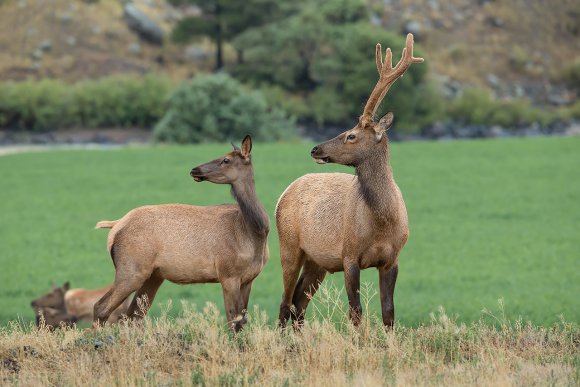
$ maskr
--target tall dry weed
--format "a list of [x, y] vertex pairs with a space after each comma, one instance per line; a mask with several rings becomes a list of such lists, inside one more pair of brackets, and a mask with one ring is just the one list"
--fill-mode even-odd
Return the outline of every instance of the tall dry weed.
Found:
[[[131, 386], [156, 385], [218, 385], [222, 386], [255, 385], [305, 385], [328, 386], [357, 385], [525, 385], [578, 385], [580, 381], [580, 331], [577, 324], [563, 321], [551, 327], [536, 326], [519, 320], [513, 322], [486, 312], [488, 318], [497, 319], [495, 325], [483, 320], [470, 325], [459, 324], [442, 309], [432, 315], [429, 323], [416, 328], [398, 326], [392, 331], [386, 331], [375, 315], [365, 312], [361, 327], [355, 328], [348, 322], [348, 312], [338, 290], [324, 285], [312, 302], [312, 311], [301, 332], [276, 329], [276, 322], [257, 307], [252, 310], [246, 328], [237, 335], [228, 331], [224, 316], [214, 304], [207, 304], [200, 310], [194, 305], [183, 302], [183, 314], [176, 318], [169, 318], [170, 303], [164, 306], [165, 312], [157, 319], [145, 318], [141, 324], [128, 322], [91, 331], [64, 329], [54, 332], [16, 323], [0, 329], [0, 379], [2, 384], [35, 385], [108, 385]], [[377, 295], [369, 287], [363, 287], [361, 293], [366, 308]]]

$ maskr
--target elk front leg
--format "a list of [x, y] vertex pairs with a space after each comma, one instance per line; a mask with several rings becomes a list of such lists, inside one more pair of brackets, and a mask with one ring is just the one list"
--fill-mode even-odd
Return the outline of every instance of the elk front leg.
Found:
[[245, 321], [244, 320], [242, 315], [243, 303], [241, 295], [241, 286], [239, 278], [230, 278], [221, 282], [224, 298], [224, 303], [228, 325], [233, 331], [238, 332], [242, 328]]
[[349, 317], [353, 325], [357, 326], [360, 324], [362, 315], [362, 307], [360, 301], [360, 268], [356, 262], [347, 262], [344, 266], [345, 285], [349, 302]]
[[381, 268], [379, 270], [379, 281], [381, 305], [382, 317], [384, 325], [389, 328], [392, 328], [394, 324], [395, 311], [394, 304], [394, 290], [398, 273], [398, 264], [389, 269]]

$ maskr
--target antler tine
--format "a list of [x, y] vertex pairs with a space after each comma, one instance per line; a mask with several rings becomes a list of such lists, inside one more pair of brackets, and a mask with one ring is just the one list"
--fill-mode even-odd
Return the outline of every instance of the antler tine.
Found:
[[414, 40], [413, 35], [409, 33], [406, 39], [406, 47], [403, 49], [401, 58], [394, 68], [392, 66], [392, 51], [387, 47], [384, 63], [382, 57], [381, 45], [377, 43], [376, 50], [376, 63], [379, 74], [379, 79], [366, 104], [361, 117], [361, 121], [372, 121], [375, 113], [382, 100], [383, 100], [390, 87], [397, 79], [403, 75], [409, 66], [413, 63], [419, 63], [424, 61], [424, 58], [413, 57], [413, 48]]
[[376, 48], [376, 64], [379, 75], [381, 74], [381, 70], [383, 66], [382, 52], [382, 48], [380, 43], [377, 43]]

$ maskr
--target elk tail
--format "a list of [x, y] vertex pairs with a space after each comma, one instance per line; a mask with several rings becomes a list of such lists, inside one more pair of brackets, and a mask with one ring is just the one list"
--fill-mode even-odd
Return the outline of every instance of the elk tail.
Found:
[[96, 229], [111, 228], [119, 221], [117, 220], [113, 221], [98, 221], [95, 227]]

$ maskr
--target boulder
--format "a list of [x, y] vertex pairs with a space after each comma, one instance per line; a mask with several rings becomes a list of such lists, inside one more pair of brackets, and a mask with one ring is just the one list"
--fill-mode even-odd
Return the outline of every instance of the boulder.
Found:
[[422, 24], [418, 21], [414, 20], [410, 20], [405, 23], [404, 23], [402, 31], [404, 35], [406, 35], [411, 32], [414, 36], [415, 41], [420, 41], [424, 39], [425, 38], [424, 34], [424, 30]]
[[51, 50], [52, 48], [52, 42], [49, 40], [43, 40], [40, 44], [38, 48], [44, 52], [47, 52]]
[[160, 26], [150, 19], [147, 15], [137, 8], [134, 4], [129, 3], [124, 6], [124, 11], [123, 15], [127, 25], [141, 37], [145, 40], [151, 43], [160, 45], [163, 44], [164, 33]]
[[208, 60], [209, 56], [208, 52], [201, 47], [196, 45], [191, 45], [186, 48], [184, 52], [184, 56], [185, 60], [192, 62], [198, 62]]
[[448, 123], [440, 122], [436, 122], [431, 125], [422, 129], [421, 134], [422, 136], [431, 139], [440, 139], [450, 135], [452, 130], [452, 129]]
[[128, 45], [128, 51], [133, 54], [140, 54], [142, 50], [141, 49], [141, 45], [138, 43], [132, 43]]

